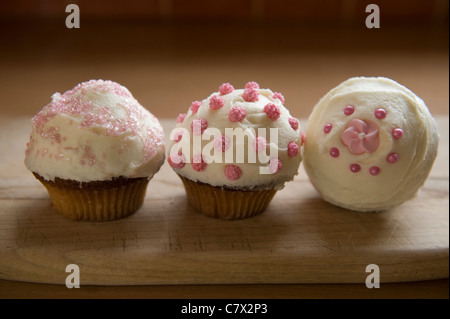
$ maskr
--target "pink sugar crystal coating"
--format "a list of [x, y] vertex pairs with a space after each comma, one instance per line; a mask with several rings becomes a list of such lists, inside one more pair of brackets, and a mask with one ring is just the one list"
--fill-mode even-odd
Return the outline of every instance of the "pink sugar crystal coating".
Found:
[[272, 158], [269, 163], [269, 170], [271, 174], [273, 174], [277, 173], [281, 170], [283, 165], [282, 164], [281, 160], [280, 160], [277, 158]]
[[206, 120], [202, 118], [200, 118], [192, 121], [191, 126], [191, 130], [193, 134], [197, 135], [201, 135], [208, 126], [208, 124]]
[[212, 110], [217, 110], [223, 107], [225, 103], [223, 98], [218, 95], [213, 95], [210, 99], [209, 105]]
[[186, 113], [180, 113], [177, 118], [177, 123], [183, 123], [183, 122], [186, 117]]
[[396, 153], [390, 153], [387, 157], [387, 159], [386, 157], [387, 162], [392, 164], [397, 162], [399, 158], [399, 155]]
[[196, 114], [198, 110], [201, 105], [201, 102], [199, 101], [196, 101], [192, 102], [192, 103], [190, 107], [190, 111], [191, 109], [192, 114]]
[[329, 134], [330, 133], [333, 126], [331, 123], [328, 123], [324, 125], [323, 130], [325, 134]]
[[219, 87], [219, 91], [220, 95], [225, 95], [230, 93], [234, 91], [234, 87], [229, 83], [224, 83]]
[[[57, 93], [53, 94], [52, 101], [41, 110], [33, 119], [36, 132], [53, 144], [62, 144], [67, 141], [67, 136], [62, 135], [59, 127], [53, 126], [48, 127], [47, 122], [58, 115], [67, 115], [69, 126], [77, 125], [79, 129], [93, 130], [95, 134], [100, 134], [96, 128], [100, 127], [104, 129], [104, 136], [116, 136], [125, 133], [135, 136], [142, 136], [144, 145], [143, 150], [146, 161], [156, 153], [155, 145], [161, 144], [163, 137], [163, 132], [156, 127], [148, 127], [146, 132], [142, 123], [146, 120], [157, 123], [157, 119], [147, 110], [140, 105], [126, 88], [115, 82], [99, 80], [92, 80], [81, 83], [72, 89], [67, 91], [63, 94]], [[83, 150], [79, 164], [91, 166], [103, 163], [95, 158], [95, 152], [87, 145]], [[115, 105], [99, 105], [97, 101], [102, 101], [104, 96], [109, 99], [108, 95], [115, 95], [121, 97]], [[64, 151], [48, 155], [57, 160], [64, 157]], [[114, 116], [117, 107], [124, 116]], [[63, 150], [69, 150], [65, 146]]]
[[353, 114], [355, 109], [354, 110], [354, 106], [350, 105], [346, 106], [344, 109], [344, 113], [345, 115], [349, 115]]
[[339, 149], [335, 147], [332, 147], [330, 150], [330, 156], [334, 157], [335, 158], [339, 157], [340, 153]]
[[294, 156], [298, 155], [300, 148], [297, 144], [297, 143], [293, 141], [288, 144], [288, 156], [291, 157], [296, 157]]
[[252, 142], [252, 145], [254, 149], [258, 152], [260, 152], [265, 151], [265, 150], [267, 146], [267, 142], [265, 138], [261, 136], [257, 136], [259, 137], [254, 138]]
[[376, 118], [379, 119], [384, 119], [386, 117], [387, 113], [385, 109], [380, 108], [374, 111], [376, 112], [374, 113]]
[[240, 122], [245, 118], [246, 114], [245, 110], [241, 107], [237, 106], [234, 106], [234, 107], [230, 109], [228, 116], [229, 120], [233, 122]]
[[180, 153], [173, 153], [175, 154], [171, 154], [168, 158], [168, 162], [171, 167], [179, 169], [183, 168], [185, 166], [185, 162], [186, 162], [185, 156]]
[[280, 117], [281, 113], [281, 112], [280, 108], [276, 105], [272, 103], [267, 103], [269, 104], [265, 105], [264, 110], [263, 110], [270, 119], [274, 121], [278, 119]]
[[297, 130], [299, 126], [299, 123], [297, 119], [290, 117], [288, 120], [289, 123], [293, 130]]
[[398, 128], [394, 128], [392, 131], [392, 135], [394, 139], [400, 139], [403, 137], [403, 133], [404, 134], [402, 129]]
[[354, 173], [355, 173], [359, 172], [361, 168], [359, 164], [354, 163], [350, 165], [350, 170]]
[[[82, 122], [82, 127], [90, 127], [96, 125], [103, 125], [109, 121], [109, 108], [105, 106], [96, 109], [90, 100], [84, 100], [81, 98], [89, 92], [95, 95], [110, 93], [129, 99], [130, 103], [123, 106], [129, 116], [133, 115], [139, 117], [144, 116], [136, 106], [137, 102], [126, 88], [117, 83], [111, 81], [97, 80], [92, 80], [78, 84], [72, 89], [67, 91], [63, 94], [57, 93], [53, 94], [52, 101], [37, 114], [33, 119], [34, 124], [38, 133], [40, 134], [46, 123], [52, 118], [59, 114], [75, 115], [79, 115], [83, 117]], [[116, 121], [110, 125], [117, 126], [122, 123]]]
[[273, 99], [279, 99], [283, 105], [285, 103], [285, 99], [283, 95], [281, 93], [277, 92], [275, 92], [272, 96]]
[[247, 82], [245, 86], [245, 89], [259, 89], [260, 87], [258, 83], [253, 81], [249, 81], [251, 82]]
[[246, 88], [243, 93], [242, 96], [245, 101], [250, 102], [255, 102], [259, 100], [259, 92], [256, 90], [258, 89], [250, 88]]
[[224, 152], [229, 149], [231, 143], [229, 138], [225, 136], [220, 136], [214, 139], [214, 146], [215, 150], [219, 151]]
[[235, 180], [239, 179], [242, 175], [242, 171], [240, 167], [235, 165], [227, 165], [225, 169], [225, 173], [226, 177], [230, 180]]
[[380, 168], [376, 166], [371, 166], [373, 167], [370, 167], [369, 171], [371, 175], [375, 176], [379, 174], [380, 172]]
[[191, 165], [194, 170], [199, 172], [204, 170], [207, 166], [207, 164], [204, 160], [202, 156], [202, 154], [197, 154], [193, 156], [192, 160]]

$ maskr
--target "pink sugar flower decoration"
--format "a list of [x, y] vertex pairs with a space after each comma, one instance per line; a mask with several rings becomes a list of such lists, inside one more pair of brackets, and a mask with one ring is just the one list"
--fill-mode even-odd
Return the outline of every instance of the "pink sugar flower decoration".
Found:
[[279, 99], [283, 105], [285, 103], [285, 99], [283, 95], [281, 93], [277, 92], [275, 92], [272, 97], [274, 99]]
[[180, 113], [177, 118], [177, 123], [182, 123], [184, 120], [186, 116], [186, 114], [184, 113]]
[[236, 180], [240, 178], [242, 174], [242, 171], [240, 167], [235, 165], [227, 165], [225, 169], [225, 173], [226, 177], [230, 180]]
[[225, 103], [223, 99], [223, 98], [218, 95], [213, 95], [210, 100], [209, 105], [212, 110], [217, 110], [223, 107]]
[[245, 89], [243, 94], [242, 95], [243, 99], [248, 102], [255, 102], [259, 100], [259, 91], [258, 93], [257, 89], [251, 88], [247, 88], [249, 89]]
[[260, 87], [258, 83], [253, 81], [251, 81], [247, 83], [246, 82], [245, 89], [259, 89]]
[[245, 118], [246, 114], [245, 110], [241, 107], [237, 106], [234, 106], [234, 107], [230, 109], [228, 116], [230, 121], [233, 122], [240, 122]]
[[281, 113], [280, 108], [276, 105], [272, 103], [268, 103], [264, 108], [264, 112], [270, 119], [274, 121], [278, 119], [280, 117]]
[[348, 123], [345, 130], [341, 135], [341, 140], [344, 145], [346, 145], [351, 153], [357, 155], [361, 155], [367, 152], [370, 153], [375, 151], [379, 147], [378, 127], [375, 123], [368, 121], [363, 121], [358, 119], [354, 119]]
[[199, 101], [196, 101], [192, 102], [192, 103], [190, 107], [191, 112], [192, 110], [192, 114], [196, 114], [198, 110], [201, 105], [201, 102]]
[[219, 91], [220, 95], [225, 95], [230, 93], [234, 91], [234, 87], [229, 83], [224, 83], [219, 87]]

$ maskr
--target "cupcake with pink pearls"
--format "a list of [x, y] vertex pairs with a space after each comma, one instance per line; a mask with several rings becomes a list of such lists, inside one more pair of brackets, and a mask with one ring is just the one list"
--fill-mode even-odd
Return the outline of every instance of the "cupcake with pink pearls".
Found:
[[282, 94], [266, 89], [261, 89], [257, 82], [248, 82], [243, 89], [236, 89], [229, 83], [221, 84], [218, 90], [205, 99], [192, 102], [186, 114], [180, 114], [177, 119], [177, 124], [170, 134], [171, 141], [168, 147], [168, 162], [181, 179], [184, 185], [188, 201], [195, 209], [208, 216], [225, 219], [235, 219], [251, 217], [264, 211], [277, 191], [282, 189], [285, 183], [292, 180], [297, 173], [301, 160], [302, 134], [298, 120], [291, 116], [284, 104], [285, 100]]

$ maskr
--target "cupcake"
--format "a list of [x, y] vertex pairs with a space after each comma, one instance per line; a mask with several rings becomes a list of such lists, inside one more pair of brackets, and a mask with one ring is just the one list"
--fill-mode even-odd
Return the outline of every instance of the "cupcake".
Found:
[[159, 169], [164, 161], [163, 131], [159, 121], [134, 98], [128, 89], [112, 81], [92, 80], [80, 84], [63, 94], [57, 93], [53, 94], [52, 101], [41, 110], [32, 120], [32, 129], [25, 153], [25, 165], [47, 189], [54, 207], [58, 213], [73, 220], [106, 221], [117, 219], [130, 215], [141, 207], [144, 199], [148, 182]]
[[222, 84], [218, 90], [202, 101], [194, 101], [186, 114], [179, 114], [177, 121], [177, 126], [171, 131], [168, 162], [181, 179], [184, 185], [188, 201], [196, 210], [208, 216], [224, 219], [238, 219], [251, 217], [262, 212], [266, 209], [276, 192], [284, 187], [285, 182], [292, 180], [297, 173], [302, 158], [300, 150], [302, 142], [300, 127], [298, 120], [292, 117], [284, 104], [283, 94], [273, 92], [268, 89], [261, 89], [256, 82], [248, 82], [244, 89], [236, 89], [229, 83]]
[[312, 183], [326, 201], [341, 207], [357, 211], [383, 211], [397, 206], [412, 198], [427, 179], [437, 154], [439, 137], [436, 123], [424, 102], [407, 88], [390, 79], [380, 77], [374, 78], [357, 77], [349, 79], [330, 91], [318, 102], [308, 120], [304, 153], [304, 167]]

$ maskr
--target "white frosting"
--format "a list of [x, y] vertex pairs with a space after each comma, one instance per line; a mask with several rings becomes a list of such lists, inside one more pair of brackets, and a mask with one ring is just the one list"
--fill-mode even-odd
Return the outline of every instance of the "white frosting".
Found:
[[[176, 126], [171, 135], [171, 141], [168, 148], [169, 154], [177, 154], [180, 147], [184, 146], [190, 149], [190, 154], [184, 154], [187, 162], [182, 168], [173, 167], [176, 172], [189, 180], [202, 182], [214, 186], [241, 189], [258, 189], [269, 188], [282, 189], [286, 181], [292, 180], [297, 173], [301, 159], [301, 150], [294, 156], [288, 156], [288, 144], [293, 142], [299, 151], [301, 147], [301, 136], [300, 125], [295, 130], [289, 123], [289, 119], [297, 122], [283, 105], [279, 98], [276, 98], [271, 90], [258, 88], [258, 101], [252, 102], [245, 101], [243, 97], [244, 89], [239, 89], [223, 95], [218, 92], [213, 93], [207, 98], [201, 101], [201, 105], [195, 115], [190, 109], [183, 122]], [[204, 160], [208, 163], [205, 169], [201, 171], [196, 171], [191, 164], [194, 155], [199, 154], [206, 146], [214, 141], [216, 134], [201, 143], [201, 147], [194, 150], [192, 145], [194, 136], [191, 129], [192, 122], [197, 119], [206, 119], [208, 127], [201, 136], [203, 137], [209, 133], [219, 132], [233, 142], [227, 151], [236, 154], [238, 146], [245, 151], [243, 163], [226, 160], [226, 152], [218, 151], [204, 152]], [[262, 153], [268, 156], [258, 158], [258, 154], [254, 149], [253, 139], [257, 136], [264, 136], [268, 145]], [[226, 129], [232, 130], [240, 127], [244, 131], [248, 129], [248, 136], [244, 140], [244, 144], [238, 144], [236, 139], [226, 133]], [[234, 107], [241, 107], [245, 112], [245, 118], [240, 121], [232, 122], [229, 117], [229, 112]], [[275, 120], [270, 119], [264, 111], [264, 107], [270, 103], [274, 104], [280, 111], [280, 117]], [[232, 180], [226, 175], [226, 169], [229, 164], [238, 166], [242, 173], [239, 178]], [[282, 166], [278, 172], [266, 174], [261, 171], [267, 169], [272, 158], [275, 158], [272, 167], [276, 167], [276, 157], [281, 162]], [[225, 104], [219, 109], [214, 110], [210, 108], [210, 104], [212, 96], [220, 96]], [[190, 133], [183, 136], [182, 140], [178, 142], [172, 140], [179, 130]], [[270, 128], [275, 128], [278, 135], [278, 143], [270, 134]], [[258, 128], [266, 128], [265, 137], [262, 133], [258, 135]], [[254, 152], [255, 159], [253, 163], [248, 156], [250, 152]], [[222, 163], [217, 162], [218, 157], [222, 159]]]
[[[304, 153], [304, 166], [311, 181], [326, 201], [345, 208], [360, 211], [381, 211], [397, 206], [414, 196], [428, 176], [437, 153], [439, 137], [436, 124], [424, 102], [408, 89], [394, 81], [386, 78], [368, 78], [361, 77], [349, 79], [330, 91], [318, 102], [308, 120]], [[375, 124], [378, 129], [378, 146], [372, 151], [357, 155], [342, 141], [343, 133], [351, 121], [356, 119]], [[354, 112], [348, 115], [344, 114], [344, 109], [348, 106], [354, 106]], [[385, 111], [385, 117], [376, 118], [375, 112], [381, 109]], [[350, 167], [353, 163], [359, 165], [360, 171], [352, 172]], [[332, 127], [327, 134], [323, 128], [330, 123]], [[366, 135], [361, 133], [356, 139], [364, 139]], [[395, 137], [393, 133], [394, 129], [401, 133]], [[338, 148], [339, 155], [335, 156]]]
[[55, 177], [83, 182], [109, 180], [115, 177], [146, 177], [150, 178], [158, 171], [164, 160], [163, 130], [158, 120], [149, 111], [142, 107], [126, 88], [110, 81], [93, 80], [78, 85], [73, 89], [62, 94], [56, 93], [52, 96], [52, 101], [39, 112], [33, 119], [33, 125], [30, 137], [30, 141], [27, 145], [25, 163], [28, 169], [40, 175], [47, 180], [54, 180]]

